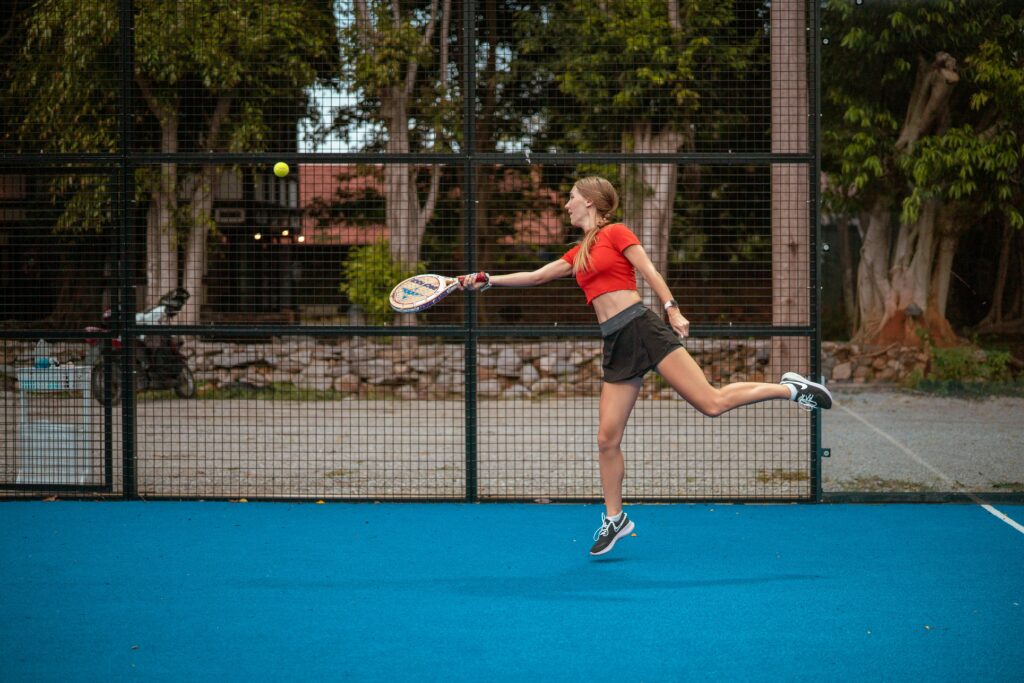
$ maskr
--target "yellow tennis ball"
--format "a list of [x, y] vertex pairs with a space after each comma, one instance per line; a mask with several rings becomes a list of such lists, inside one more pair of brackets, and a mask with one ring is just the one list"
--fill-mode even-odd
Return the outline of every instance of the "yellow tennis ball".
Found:
[[278, 162], [274, 165], [273, 170], [275, 175], [282, 178], [288, 175], [290, 169], [287, 163], [283, 162]]

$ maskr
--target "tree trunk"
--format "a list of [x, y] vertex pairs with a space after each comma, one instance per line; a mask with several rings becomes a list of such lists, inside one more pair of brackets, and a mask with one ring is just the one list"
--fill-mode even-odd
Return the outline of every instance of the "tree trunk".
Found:
[[[659, 273], [666, 277], [669, 238], [674, 204], [678, 167], [674, 164], [625, 164], [622, 171], [623, 177], [622, 207], [624, 223], [634, 230]], [[651, 123], [645, 121], [635, 123], [629, 136], [624, 136], [623, 153], [677, 153], [688, 141], [688, 136], [675, 128], [667, 127], [655, 132]], [[660, 313], [661, 303], [644, 280], [639, 278], [638, 287], [644, 304]]]
[[[151, 196], [151, 203], [147, 218], [147, 252], [145, 293], [143, 300], [145, 307], [155, 305], [163, 294], [178, 286], [177, 228], [178, 190], [177, 176], [178, 170], [176, 162], [160, 164], [160, 174], [156, 187]], [[161, 135], [160, 149], [162, 153], [171, 154], [177, 153], [179, 148], [178, 114], [176, 102], [165, 103], [156, 97], [151, 84], [145, 76], [137, 74], [135, 80], [151, 112], [159, 122]]]
[[[927, 340], [936, 345], [945, 346], [956, 343], [956, 336], [945, 317], [945, 310], [952, 264], [958, 237], [947, 209], [936, 198], [925, 202], [917, 222], [901, 225], [891, 262], [886, 259], [889, 245], [882, 232], [866, 236], [858, 284], [872, 288], [883, 296], [861, 297], [862, 325], [855, 339], [864, 343], [921, 346]], [[885, 273], [880, 270], [883, 263], [889, 264]]]
[[860, 253], [860, 260], [857, 273], [857, 293], [859, 326], [853, 341], [862, 341], [870, 334], [874, 334], [880, 329], [884, 319], [885, 303], [889, 296], [890, 287], [889, 274], [889, 259], [891, 223], [891, 215], [889, 209], [889, 198], [882, 197], [877, 199], [871, 209], [862, 219], [862, 225], [866, 225]]
[[1024, 238], [1019, 230], [1015, 229], [1007, 222], [1004, 224], [996, 282], [994, 288], [990, 310], [978, 327], [979, 332], [989, 334], [1024, 334]]
[[[431, 185], [424, 208], [420, 206], [415, 184], [416, 170], [410, 163], [384, 164], [386, 220], [389, 233], [391, 257], [408, 269], [413, 267], [418, 261], [423, 232], [435, 205], [440, 179], [439, 168], [432, 169]], [[387, 132], [387, 153], [408, 154], [411, 150], [409, 131], [409, 105], [414, 93], [420, 64], [416, 58], [410, 58], [405, 74], [380, 92], [381, 112]], [[442, 90], [447, 93], [444, 80], [447, 69], [447, 46], [450, 23], [450, 0], [445, 0], [443, 7], [439, 12], [438, 0], [432, 0], [421, 43], [426, 50], [432, 43], [434, 33], [440, 23], [441, 29], [440, 44]], [[360, 38], [365, 49], [373, 49], [375, 29], [365, 0], [358, 0], [354, 3], [355, 19], [360, 29]], [[397, 2], [392, 2], [393, 19], [397, 22], [401, 19], [401, 10]]]
[[[208, 244], [207, 238], [214, 225], [212, 213], [214, 183], [217, 173], [217, 166], [203, 164], [195, 173], [189, 175], [183, 184], [189, 197], [189, 224], [185, 239], [182, 284], [190, 292], [190, 297], [181, 311], [176, 322], [186, 325], [199, 325], [201, 309], [206, 304], [205, 283]], [[218, 100], [210, 116], [207, 127], [199, 140], [199, 150], [212, 152], [221, 150], [220, 132], [231, 110], [233, 102], [233, 95], [222, 95]]]
[[936, 226], [938, 243], [935, 264], [931, 274], [927, 305], [927, 310], [934, 311], [945, 322], [953, 261], [964, 222], [957, 219], [957, 214], [950, 205], [941, 206], [936, 219]]
[[[440, 166], [431, 167], [431, 179], [425, 203], [421, 206], [416, 187], [417, 170], [411, 163], [384, 164], [385, 214], [389, 237], [390, 256], [407, 270], [413, 269], [419, 260], [425, 227], [434, 211], [440, 187]], [[419, 63], [412, 58], [406, 68], [406, 74], [396, 83], [381, 91], [381, 114], [384, 119], [388, 137], [386, 148], [388, 153], [407, 154], [411, 151], [409, 128], [409, 104], [414, 93]], [[445, 0], [442, 10], [438, 11], [438, 0], [433, 0], [422, 40], [424, 48], [430, 46], [440, 17], [441, 32], [440, 41], [442, 46], [439, 69], [442, 93], [448, 93], [444, 78], [447, 71], [447, 46], [450, 21], [450, 0]], [[365, 3], [359, 1], [356, 5], [357, 20], [367, 27]], [[402, 325], [415, 325], [415, 315], [396, 316], [396, 323]], [[397, 2], [392, 8], [397, 20], [400, 12]], [[441, 143], [435, 138], [435, 148]]]
[[1012, 261], [1016, 265], [1012, 266], [1016, 274], [1013, 280], [1017, 285], [1012, 289], [1010, 299], [1005, 309], [1010, 317], [1018, 319], [1024, 318], [1024, 236], [1018, 231], [1014, 237], [1014, 242], [1017, 246], [1013, 253]]
[[213, 187], [217, 167], [203, 166], [198, 174], [188, 179], [188, 184], [193, 187], [190, 198], [189, 213], [190, 220], [189, 235], [185, 250], [185, 259], [183, 271], [183, 286], [190, 292], [190, 297], [178, 316], [175, 322], [182, 325], [199, 325], [201, 305], [205, 300], [205, 279], [207, 264], [207, 238], [213, 225], [212, 218]]
[[[882, 229], [880, 214], [895, 210], [896, 197], [880, 197], [874, 206], [864, 244], [858, 278], [858, 296], [860, 300], [860, 326], [853, 339], [863, 343], [920, 346], [927, 342], [939, 345], [952, 345], [958, 340], [945, 315], [951, 269], [959, 234], [952, 209], [937, 198], [925, 200], [915, 223], [900, 225], [894, 246], [888, 228]], [[956, 60], [946, 53], [940, 51], [931, 62], [920, 58], [917, 78], [909, 99], [906, 118], [895, 145], [896, 149], [909, 153], [922, 135], [943, 133], [949, 121], [949, 99], [959, 78], [956, 72]]]
[[1005, 293], [1010, 261], [1014, 230], [1009, 221], [1004, 221], [996, 277], [992, 299], [992, 303], [988, 312], [979, 325], [980, 329], [992, 327], [1003, 322], [1003, 300]]
[[934, 219], [936, 200], [929, 200], [922, 208], [920, 218], [912, 225], [901, 224], [898, 231], [895, 250], [889, 270], [890, 287], [883, 303], [882, 314], [878, 329], [866, 340], [874, 343], [883, 344], [895, 343], [912, 346], [920, 344], [916, 331], [918, 324], [915, 319], [922, 316], [927, 307], [925, 298], [934, 256]]
[[938, 52], [931, 64], [919, 56], [918, 71], [909, 102], [904, 124], [895, 145], [898, 150], [911, 152], [917, 140], [922, 136], [934, 131], [949, 120], [948, 104], [952, 91], [959, 79], [956, 69], [956, 60], [946, 52]]
[[[385, 215], [388, 231], [391, 258], [410, 270], [418, 260], [419, 246], [416, 242], [414, 227], [419, 208], [412, 179], [412, 167], [409, 163], [384, 164]], [[386, 149], [389, 154], [408, 154], [410, 150], [409, 133], [408, 129], [409, 123], [407, 99], [401, 86], [390, 87], [381, 108], [385, 115], [388, 139]]]
[[147, 275], [143, 300], [146, 306], [154, 305], [163, 293], [174, 288], [177, 284], [175, 227], [171, 218], [169, 203], [164, 192], [157, 190], [153, 194], [147, 217]]
[[841, 216], [837, 221], [839, 258], [841, 274], [843, 309], [848, 331], [851, 336], [855, 333], [859, 325], [856, 291], [855, 269], [853, 265], [850, 229], [850, 218]]

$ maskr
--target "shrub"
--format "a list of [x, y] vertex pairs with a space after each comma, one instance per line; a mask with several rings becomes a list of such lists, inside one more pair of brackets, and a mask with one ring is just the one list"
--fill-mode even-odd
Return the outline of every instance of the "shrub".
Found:
[[1014, 378], [1010, 366], [1011, 353], [1003, 351], [984, 351], [975, 347], [964, 346], [948, 348], [932, 348], [932, 362], [927, 377], [915, 372], [908, 379], [908, 384], [918, 390], [943, 395], [965, 397], [982, 397], [996, 395], [1007, 395], [1018, 396], [1024, 394], [1024, 383]]
[[340, 291], [347, 296], [350, 302], [362, 308], [371, 324], [386, 325], [391, 321], [394, 315], [388, 300], [391, 289], [400, 281], [424, 269], [423, 264], [416, 264], [415, 269], [411, 271], [404, 268], [390, 257], [388, 241], [382, 241], [369, 245], [356, 248], [351, 251], [347, 260], [342, 264], [343, 280], [340, 286]]
[[985, 351], [971, 347], [962, 346], [947, 348], [933, 348], [932, 366], [929, 378], [938, 381], [955, 381], [959, 382], [976, 381], [1006, 381], [1011, 379], [1009, 367], [1010, 353], [1001, 351]]

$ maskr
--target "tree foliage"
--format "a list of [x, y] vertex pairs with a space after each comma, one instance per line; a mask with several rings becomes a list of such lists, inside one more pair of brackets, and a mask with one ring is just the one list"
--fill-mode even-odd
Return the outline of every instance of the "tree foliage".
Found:
[[564, 0], [543, 4], [543, 11], [525, 2], [526, 10], [517, 14], [516, 25], [521, 59], [537, 71], [523, 82], [536, 84], [548, 78], [558, 90], [538, 103], [547, 109], [545, 116], [555, 127], [565, 127], [565, 143], [582, 151], [619, 150], [623, 134], [636, 120], [649, 121], [656, 127], [705, 128], [735, 122], [741, 108], [726, 105], [727, 95], [710, 86], [715, 82], [735, 81], [751, 67], [763, 33], [746, 31], [736, 23], [737, 14], [751, 3], [720, 0], [623, 0], [616, 2], [594, 2], [587, 0]]
[[[274, 143], [274, 125], [291, 124], [306, 110], [306, 89], [318, 79], [328, 79], [337, 69], [335, 26], [329, 4], [315, 0], [282, 0], [272, 3], [245, 3], [229, 0], [183, 3], [137, 0], [134, 7], [132, 119], [133, 137], [130, 152], [249, 152], [266, 150]], [[43, 0], [32, 7], [27, 19], [26, 40], [12, 69], [11, 101], [20, 121], [7, 146], [22, 152], [109, 153], [120, 151], [121, 65], [118, 5], [104, 0]], [[160, 283], [150, 283], [158, 291], [173, 285], [182, 271], [188, 288], [202, 276], [206, 232], [211, 225], [213, 167], [187, 167], [165, 162], [159, 169], [138, 168], [135, 179], [141, 203], [160, 207], [156, 225], [151, 225], [148, 273], [162, 273]], [[109, 223], [109, 189], [105, 175], [55, 176], [50, 187], [54, 196], [67, 203], [57, 227], [66, 230], [100, 230]], [[177, 260], [181, 243], [186, 245], [184, 267]], [[195, 295], [187, 310], [194, 310]]]
[[[204, 139], [200, 131], [191, 139], [184, 137], [181, 151], [217, 146], [228, 151], [258, 151], [266, 147], [267, 112], [283, 98], [301, 109], [305, 88], [332, 70], [333, 19], [325, 7], [311, 0], [289, 0], [266, 4], [214, 0], [186, 5], [148, 0], [135, 1], [134, 75], [140, 87], [137, 97], [158, 110], [185, 116], [187, 108], [207, 117], [217, 95], [228, 94], [238, 99], [226, 118], [221, 140]], [[15, 152], [117, 152], [120, 69], [118, 6], [105, 0], [45, 0], [37, 4], [28, 19], [27, 38], [14, 70], [12, 97], [23, 105], [20, 127], [11, 132], [20, 143]], [[145, 112], [135, 124], [146, 129]]]
[[[880, 297], [868, 307], [886, 306], [882, 319], [874, 321], [884, 333], [885, 322], [908, 304], [943, 324], [950, 271], [959, 238], [983, 217], [995, 216], [1015, 227], [1024, 226], [1024, 192], [1021, 187], [1024, 132], [1024, 7], [1011, 0], [938, 0], [856, 4], [851, 0], [831, 0], [823, 13], [823, 33], [828, 41], [823, 50], [823, 169], [830, 179], [823, 199], [827, 213], [860, 217], [865, 246], [862, 252], [862, 285], [874, 289], [877, 282], [888, 278], [876, 292], [858, 291], [863, 311], [868, 295]], [[865, 257], [890, 258], [889, 266], [877, 262], [871, 275], [864, 272]], [[884, 228], [887, 212], [898, 222], [898, 230]], [[875, 337], [865, 326], [873, 321], [862, 319], [861, 336]]]
[[[437, 0], [364, 0], [342, 3], [338, 9], [340, 49], [339, 79], [336, 86], [341, 97], [331, 113], [332, 126], [318, 132], [317, 139], [322, 140], [329, 135], [338, 135], [358, 148], [368, 151], [384, 150], [388, 138], [385, 125], [388, 115], [386, 100], [398, 89], [408, 92], [409, 139], [411, 151], [430, 149], [437, 151], [450, 150], [457, 133], [456, 116], [460, 99], [457, 80], [452, 78], [454, 68], [446, 67], [441, 74], [442, 32], [437, 30], [439, 9]], [[457, 31], [443, 36], [448, 50], [457, 39]]]
[[[768, 150], [769, 85], [765, 3], [756, 0], [628, 0], [597, 3], [574, 0], [482, 0], [476, 4], [476, 151], [508, 150], [633, 152], [720, 151], [739, 138], [747, 149]], [[441, 3], [424, 0], [369, 0], [342, 6], [343, 92], [349, 92], [331, 118], [352, 149], [363, 151], [429, 151], [460, 148], [463, 143], [460, 117], [465, 87], [461, 15], [454, 12], [449, 40], [443, 43], [431, 23]], [[642, 236], [662, 263], [690, 260], [709, 239], [704, 231], [716, 221], [709, 196], [738, 191], [736, 173], [692, 168], [681, 177], [647, 165], [661, 176], [655, 187], [644, 172], [612, 165], [600, 170], [618, 181], [626, 219], [640, 227], [656, 226], [657, 236]], [[485, 267], [496, 268], [512, 253], [495, 247], [508, 233], [512, 214], [527, 207], [511, 201], [506, 177], [521, 170], [476, 167], [476, 253]], [[742, 244], [713, 246], [711, 258], [768, 260], [762, 224], [739, 219], [731, 237]], [[385, 221], [393, 232], [418, 211], [399, 196], [388, 196], [385, 203], [402, 205]], [[544, 171], [544, 181], [567, 191], [572, 169], [553, 167]], [[398, 103], [407, 108], [406, 126], [391, 117]], [[346, 213], [348, 199], [336, 198], [332, 213]], [[408, 148], [396, 149], [392, 137], [407, 135]], [[443, 47], [451, 50], [447, 69], [441, 69]], [[418, 199], [429, 196], [421, 186]]]
[[[998, 209], [1016, 224], [1021, 224], [1020, 179], [1024, 109], [1024, 12], [1018, 3], [999, 0], [873, 3], [861, 5], [847, 0], [832, 0], [825, 10], [823, 30], [830, 42], [823, 52], [823, 162], [832, 182], [825, 198], [834, 210], [849, 210], [864, 206], [870, 198], [909, 187], [903, 202], [903, 221], [916, 219], [922, 198], [932, 196], [977, 203], [975, 207], [983, 212]], [[941, 51], [956, 58], [961, 79], [951, 102], [951, 116], [909, 149], [896, 146], [919, 60], [928, 58]]]

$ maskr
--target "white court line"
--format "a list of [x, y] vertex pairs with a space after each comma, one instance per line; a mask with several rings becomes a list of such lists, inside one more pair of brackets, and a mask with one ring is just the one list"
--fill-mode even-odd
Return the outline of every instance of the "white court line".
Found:
[[983, 508], [1021, 533], [1024, 534], [1024, 526], [1018, 523], [1004, 513], [988, 504], [982, 504], [981, 508]]
[[[836, 404], [836, 406], [875, 432], [913, 460], [933, 473], [948, 484], [952, 490], [959, 486], [957, 482], [943, 472], [937, 469], [903, 444], [890, 435], [871, 423], [867, 419], [850, 409], [842, 405]], [[970, 491], [964, 491], [965, 495], [978, 505], [997, 518], [1006, 523], [1019, 532], [1024, 534], [1024, 526], [1015, 521], [1004, 513], [995, 508]]]

